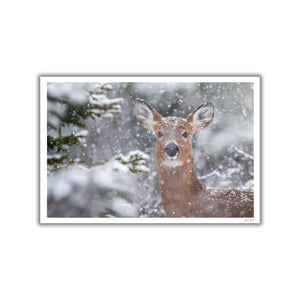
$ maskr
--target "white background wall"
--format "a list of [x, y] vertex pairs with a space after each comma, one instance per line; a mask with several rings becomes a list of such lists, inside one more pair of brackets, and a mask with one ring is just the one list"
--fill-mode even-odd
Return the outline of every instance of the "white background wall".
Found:
[[[299, 11], [296, 1], [161, 1], [54, 1], [5, 1], [0, 4], [1, 53], [0, 57], [1, 109], [1, 228], [0, 265], [1, 282], [0, 297], [5, 299], [232, 299], [299, 298], [298, 280], [299, 260], [299, 183], [299, 132]], [[263, 221], [261, 225], [136, 226], [70, 225], [42, 226], [38, 224], [39, 192], [39, 119], [38, 114], [39, 100], [38, 75], [137, 75], [141, 74], [170, 75], [241, 75], [262, 75], [262, 213]]]

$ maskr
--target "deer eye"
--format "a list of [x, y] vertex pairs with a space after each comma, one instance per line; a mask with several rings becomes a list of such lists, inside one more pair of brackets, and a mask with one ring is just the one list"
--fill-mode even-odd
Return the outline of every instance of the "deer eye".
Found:
[[188, 137], [188, 132], [185, 131], [182, 135], [185, 139], [186, 138]]
[[160, 131], [159, 132], [158, 130], [157, 135], [160, 139], [163, 135], [164, 134]]

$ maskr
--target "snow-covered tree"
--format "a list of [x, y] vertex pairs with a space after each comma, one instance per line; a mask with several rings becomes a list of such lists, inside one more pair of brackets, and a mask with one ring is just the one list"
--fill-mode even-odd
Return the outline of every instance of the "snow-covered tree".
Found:
[[[113, 85], [106, 83], [50, 83], [48, 87], [48, 122], [47, 145], [48, 155], [47, 159], [48, 169], [48, 216], [59, 217], [78, 216], [105, 217], [126, 216], [138, 216], [138, 206], [133, 202], [133, 198], [136, 194], [137, 186], [132, 174], [149, 171], [145, 164], [149, 157], [141, 151], [134, 150], [125, 155], [120, 152], [111, 157], [98, 155], [98, 159], [93, 159], [94, 152], [90, 150], [94, 144], [90, 142], [96, 138], [91, 136], [92, 127], [100, 128], [111, 125], [115, 115], [119, 114], [124, 101], [123, 97], [115, 97], [111, 98], [107, 95], [113, 91]], [[104, 143], [104, 139], [99, 136], [97, 142]]]
[[89, 117], [94, 120], [97, 118], [112, 118], [114, 114], [119, 113], [123, 102], [123, 98], [109, 99], [105, 94], [113, 87], [109, 84], [79, 84], [65, 83], [61, 84], [55, 83], [49, 83], [47, 96], [48, 100], [48, 130], [47, 141], [48, 157], [47, 162], [49, 170], [55, 169], [67, 166], [74, 163], [78, 164], [83, 162], [82, 158], [72, 155], [70, 149], [75, 146], [80, 146], [85, 143], [85, 139], [88, 134], [86, 121]]

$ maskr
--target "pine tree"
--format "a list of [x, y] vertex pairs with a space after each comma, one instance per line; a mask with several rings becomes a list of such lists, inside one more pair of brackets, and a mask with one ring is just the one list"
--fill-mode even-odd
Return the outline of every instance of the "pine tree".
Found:
[[101, 136], [92, 134], [103, 125], [108, 131], [107, 124], [123, 129], [116, 119], [110, 122], [106, 119], [115, 119], [114, 116], [120, 113], [124, 99], [110, 97], [115, 95], [114, 86], [106, 83], [48, 83], [47, 122], [48, 126], [47, 139], [48, 190], [47, 213], [49, 217], [125, 217], [138, 216], [140, 209], [136, 202], [138, 186], [136, 179], [149, 171], [145, 164], [149, 156], [138, 150], [132, 150], [125, 154], [118, 152], [105, 158], [98, 147], [97, 159], [91, 159], [94, 137], [105, 144], [106, 140], [101, 140]]
[[100, 118], [109, 118], [120, 112], [121, 106], [123, 103], [123, 98], [109, 99], [106, 94], [108, 91], [112, 90], [112, 86], [106, 83], [102, 84], [86, 84], [85, 89], [86, 93], [82, 93], [82, 84], [61, 83], [63, 84], [48, 84], [48, 126], [47, 145], [48, 155], [47, 159], [48, 171], [50, 171], [74, 164], [84, 163], [79, 157], [72, 157], [69, 150], [73, 146], [80, 146], [84, 141], [88, 133], [85, 121], [89, 118], [93, 119]]

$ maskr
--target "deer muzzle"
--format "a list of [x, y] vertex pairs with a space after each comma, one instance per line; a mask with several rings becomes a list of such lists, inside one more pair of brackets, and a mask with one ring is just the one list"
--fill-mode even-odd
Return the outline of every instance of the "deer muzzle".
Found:
[[173, 142], [168, 144], [167, 144], [164, 149], [165, 154], [169, 157], [173, 158], [178, 155], [179, 151], [179, 147], [174, 143]]

